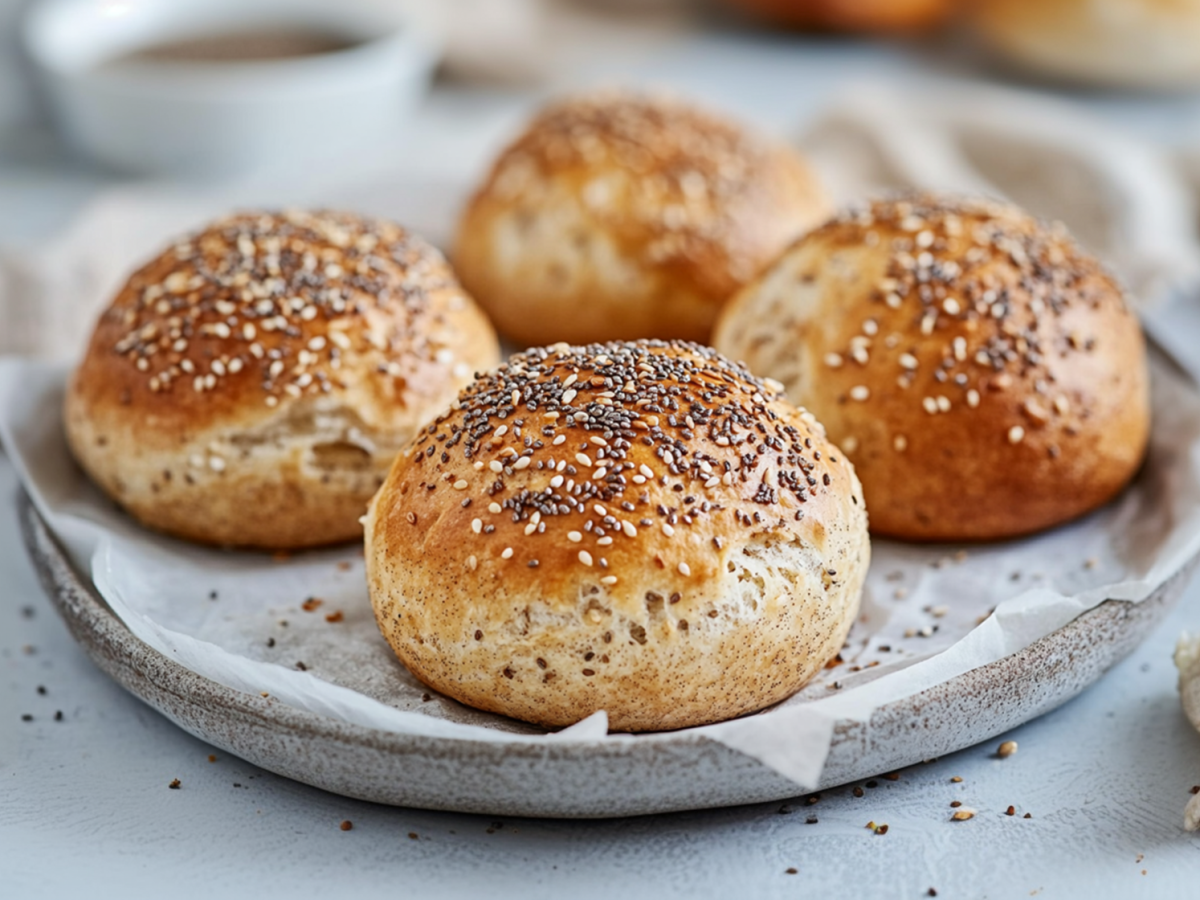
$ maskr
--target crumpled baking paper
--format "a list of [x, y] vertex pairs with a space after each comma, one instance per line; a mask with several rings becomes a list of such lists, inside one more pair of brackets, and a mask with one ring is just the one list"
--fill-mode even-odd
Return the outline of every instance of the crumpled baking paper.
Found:
[[[422, 685], [398, 662], [376, 628], [365, 585], [361, 547], [352, 546], [279, 558], [267, 554], [200, 548], [143, 530], [97, 490], [74, 464], [63, 437], [60, 412], [66, 369], [56, 364], [0, 359], [0, 439], [43, 518], [115, 613], [139, 639], [193, 671], [237, 690], [268, 693], [282, 703], [368, 727], [446, 739], [467, 738], [501, 742], [661, 740], [667, 735], [609, 735], [603, 712], [550, 736], [523, 723], [464, 707]], [[690, 730], [755, 758], [807, 789], [817, 785], [837, 721], [867, 721], [872, 711], [1020, 650], [1107, 599], [1140, 601], [1200, 552], [1200, 392], [1165, 363], [1154, 365], [1155, 423], [1149, 459], [1133, 485], [1113, 504], [1078, 522], [1034, 538], [984, 546], [919, 546], [876, 540], [861, 613], [837, 664], [785, 702], [758, 714]]]
[[[371, 727], [431, 736], [509, 741], [656, 741], [664, 735], [609, 735], [602, 712], [553, 736], [521, 723], [468, 709], [423, 687], [399, 664], [375, 628], [356, 546], [284, 559], [195, 547], [141, 530], [92, 487], [70, 459], [61, 433], [60, 408], [65, 367], [0, 359], [0, 436], [43, 517], [118, 616], [140, 639], [199, 673], [241, 691], [267, 692], [281, 702]], [[1108, 598], [1140, 601], [1200, 551], [1200, 394], [1183, 376], [1161, 361], [1154, 368], [1155, 424], [1149, 461], [1135, 483], [1114, 504], [1079, 522], [1032, 539], [992, 545], [920, 547], [876, 540], [861, 613], [838, 664], [786, 702], [762, 713], [692, 731], [740, 750], [807, 788], [817, 785], [837, 721], [868, 719], [873, 710], [1018, 651]], [[801, 142], [841, 201], [884, 187], [979, 189], [1025, 202], [1041, 215], [1062, 219], [1136, 287], [1150, 331], [1184, 366], [1200, 372], [1200, 305], [1187, 295], [1198, 275], [1191, 189], [1162, 155], [1055, 102], [997, 89], [874, 85], [832, 99], [829, 113], [809, 124]], [[470, 161], [448, 154], [444, 168], [360, 173], [358, 182], [244, 188], [207, 194], [157, 187], [122, 188], [98, 199], [60, 240], [38, 251], [0, 259], [0, 346], [68, 360], [80, 352], [89, 323], [125, 273], [173, 234], [235, 206], [299, 204], [338, 206], [391, 216], [444, 245], [472, 178], [495, 148], [480, 146]]]

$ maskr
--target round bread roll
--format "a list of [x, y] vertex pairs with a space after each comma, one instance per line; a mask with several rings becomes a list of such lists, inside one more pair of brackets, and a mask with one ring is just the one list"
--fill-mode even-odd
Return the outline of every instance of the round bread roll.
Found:
[[563, 340], [577, 343], [634, 338], [677, 338], [707, 342], [721, 305], [798, 235], [830, 214], [829, 204], [806, 164], [789, 147], [751, 135], [738, 126], [675, 100], [614, 92], [575, 97], [547, 108], [500, 157], [462, 215], [453, 258], [460, 278], [506, 336], [525, 347]]
[[853, 32], [888, 32], [926, 29], [943, 23], [959, 4], [959, 0], [731, 0], [736, 4], [758, 15], [785, 26]]
[[77, 459], [100, 487], [141, 522], [169, 534], [205, 543], [290, 550], [348, 540], [361, 534], [360, 518], [398, 450], [480, 370], [493, 366], [499, 357], [495, 335], [485, 317], [459, 287], [440, 253], [395, 224], [341, 213], [255, 213], [227, 217], [171, 247], [134, 273], [99, 320], [84, 359], [69, 383], [65, 405], [66, 434]]
[[776, 390], [707, 348], [680, 342], [641, 342], [529, 350], [476, 381], [400, 455], [366, 518], [366, 559], [369, 588], [380, 629], [405, 665], [426, 684], [466, 704], [550, 727], [568, 725], [604, 709], [615, 732], [673, 729], [722, 720], [767, 707], [796, 691], [839, 651], [856, 614], [869, 558], [866, 512], [853, 468], [810, 415], [784, 401]]
[[1075, 518], [1107, 502], [1132, 478], [1144, 455], [1149, 431], [1148, 375], [1142, 333], [1115, 280], [1059, 228], [1048, 228], [1012, 206], [981, 200], [914, 195], [883, 200], [843, 214], [799, 241], [729, 306], [715, 333], [719, 350], [784, 383], [791, 398], [812, 410], [855, 464], [864, 486], [873, 533], [915, 540], [988, 540], [1030, 533]]
[[1064, 80], [1120, 87], [1145, 88], [1176, 88], [1200, 82], [1200, 0], [977, 0], [973, 21], [984, 38], [1009, 60], [1036, 73]]

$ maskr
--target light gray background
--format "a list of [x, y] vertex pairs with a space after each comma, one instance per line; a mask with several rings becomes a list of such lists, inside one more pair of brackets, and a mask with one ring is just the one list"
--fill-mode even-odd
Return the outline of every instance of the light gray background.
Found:
[[[11, 467], [0, 458], [0, 898], [13, 897], [435, 896], [440, 897], [918, 897], [934, 886], [940, 897], [1192, 897], [1200, 894], [1200, 838], [1181, 831], [1182, 810], [1200, 776], [1200, 740], [1180, 712], [1171, 653], [1180, 629], [1200, 627], [1200, 584], [1189, 589], [1179, 608], [1138, 652], [1079, 699], [1008, 736], [1020, 742], [1019, 754], [1001, 762], [990, 744], [913, 768], [855, 798], [850, 788], [825, 792], [811, 807], [803, 802], [600, 822], [499, 819], [378, 807], [329, 795], [256, 769], [196, 741], [115, 686], [76, 647], [41, 592], [19, 544]], [[814, 44], [747, 32], [723, 36], [683, 30], [649, 41], [581, 47], [577, 64], [562, 71], [558, 86], [617, 79], [671, 85], [782, 132], [794, 127], [847, 83], [858, 78], [979, 73], [971, 50], [949, 40], [933, 45]], [[30, 246], [52, 235], [97, 191], [118, 181], [66, 155], [11, 88], [1, 92], [0, 147], [0, 247]], [[489, 146], [535, 101], [536, 90], [485, 91], [438, 87], [397, 154], [426, 166], [479, 165]], [[1200, 143], [1200, 104], [1194, 96], [1155, 98], [1074, 93], [1072, 98], [1131, 131], [1174, 148]], [[955, 799], [979, 813], [971, 822], [949, 821]], [[890, 826], [882, 837], [864, 829], [871, 820]], [[0, 32], [0, 79], [9, 71]]]

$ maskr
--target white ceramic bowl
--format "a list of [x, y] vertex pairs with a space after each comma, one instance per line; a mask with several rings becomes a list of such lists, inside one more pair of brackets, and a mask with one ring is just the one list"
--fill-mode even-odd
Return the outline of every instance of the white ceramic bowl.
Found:
[[[242, 173], [293, 166], [302, 161], [332, 160], [352, 150], [395, 139], [399, 124], [426, 89], [436, 61], [436, 41], [423, 28], [394, 9], [401, 4], [350, 0], [41, 0], [32, 7], [23, 25], [24, 41], [64, 135], [76, 147], [104, 163], [125, 171], [184, 176]], [[302, 28], [343, 36], [357, 43], [333, 52], [271, 60], [190, 63], [141, 61], [107, 67], [103, 63], [141, 48], [166, 41], [271, 27]]]

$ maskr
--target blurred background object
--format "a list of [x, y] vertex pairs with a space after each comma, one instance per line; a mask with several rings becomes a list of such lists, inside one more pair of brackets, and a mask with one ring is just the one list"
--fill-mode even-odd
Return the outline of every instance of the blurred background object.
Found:
[[313, 0], [41, 0], [32, 6], [24, 26], [25, 45], [62, 133], [72, 145], [115, 169], [163, 174], [234, 173], [331, 157], [355, 144], [387, 139], [424, 91], [437, 56], [432, 39], [398, 7], [347, 0], [335, 5]]
[[915, 31], [930, 28], [944, 22], [961, 4], [962, 0], [729, 0], [733, 5], [742, 7], [765, 20], [789, 27], [846, 32], [874, 32]]
[[1033, 74], [1073, 82], [1137, 89], [1176, 89], [1200, 83], [1200, 0], [977, 0], [972, 6], [975, 26], [984, 39], [1012, 64]]
[[24, 68], [20, 63], [19, 23], [25, 6], [25, 0], [0, 0], [0, 129], [28, 117], [31, 113], [33, 101]]

